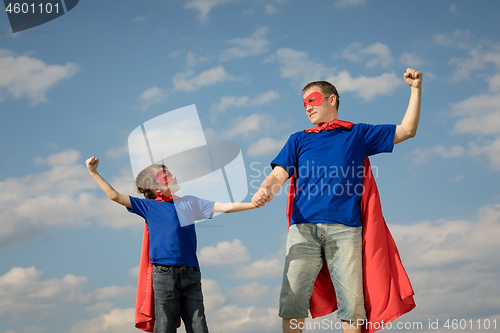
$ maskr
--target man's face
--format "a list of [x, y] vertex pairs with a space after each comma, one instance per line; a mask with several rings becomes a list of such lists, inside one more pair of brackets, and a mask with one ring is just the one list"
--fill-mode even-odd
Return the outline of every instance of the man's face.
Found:
[[335, 105], [336, 99], [335, 95], [331, 95], [323, 98], [324, 94], [318, 86], [313, 86], [306, 90], [303, 94], [304, 104], [306, 114], [313, 125], [318, 125], [324, 123], [329, 122], [336, 119], [338, 114]]

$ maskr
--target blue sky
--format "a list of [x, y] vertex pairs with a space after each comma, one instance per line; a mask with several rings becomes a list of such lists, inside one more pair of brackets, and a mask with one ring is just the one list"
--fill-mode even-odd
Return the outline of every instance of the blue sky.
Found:
[[[500, 320], [498, 238], [500, 231], [500, 48], [498, 15], [500, 3], [493, 1], [402, 1], [340, 0], [336, 1], [242, 0], [81, 1], [71, 12], [43, 25], [13, 35], [6, 14], [0, 17], [0, 116], [1, 155], [0, 172], [0, 333], [47, 332], [137, 332], [133, 325], [133, 309], [143, 221], [105, 198], [86, 171], [85, 160], [93, 154], [101, 159], [100, 173], [120, 191], [136, 196], [126, 142], [131, 131], [144, 122], [172, 110], [195, 103], [207, 140], [239, 144], [245, 161], [249, 190], [248, 201], [269, 170], [268, 166], [290, 134], [311, 126], [302, 108], [301, 89], [308, 81], [326, 79], [337, 85], [341, 99], [339, 118], [354, 122], [399, 124], [404, 114], [410, 93], [402, 77], [408, 66], [423, 71], [422, 115], [417, 137], [396, 146], [393, 153], [372, 157], [385, 215], [416, 293], [417, 308], [398, 321], [424, 323], [419, 332], [444, 332], [446, 319], [465, 319], [469, 324], [465, 331], [477, 332], [477, 320]], [[277, 195], [271, 203], [260, 209], [242, 213], [221, 215], [197, 225], [198, 245], [209, 326], [212, 332], [280, 332], [277, 310], [286, 236], [285, 195]], [[428, 321], [439, 321], [439, 329], [428, 329]]]

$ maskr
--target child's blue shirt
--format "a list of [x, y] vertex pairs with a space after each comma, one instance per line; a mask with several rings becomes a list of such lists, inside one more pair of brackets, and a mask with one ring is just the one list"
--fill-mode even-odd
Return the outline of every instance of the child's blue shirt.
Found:
[[[200, 267], [196, 255], [197, 243], [194, 221], [211, 218], [214, 202], [192, 196], [186, 196], [175, 199], [175, 204], [171, 202], [158, 201], [150, 199], [142, 199], [130, 196], [131, 207], [129, 211], [143, 217], [148, 223], [150, 242], [149, 254], [152, 264], [156, 264], [176, 266], [189, 266]], [[184, 226], [181, 226], [178, 215], [181, 214], [181, 218]], [[185, 223], [185, 221], [190, 221], [193, 223]]]

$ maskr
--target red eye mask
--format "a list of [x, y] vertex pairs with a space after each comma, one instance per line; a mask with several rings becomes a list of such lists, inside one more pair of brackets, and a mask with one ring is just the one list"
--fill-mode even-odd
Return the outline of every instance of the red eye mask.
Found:
[[159, 184], [167, 184], [171, 181], [172, 175], [168, 170], [160, 170], [156, 173], [155, 178], [156, 182]]
[[312, 93], [307, 96], [307, 97], [303, 99], [305, 109], [306, 107], [307, 109], [307, 105], [316, 106], [320, 105], [324, 100], [324, 97], [329, 97], [327, 96], [323, 96], [322, 93], [318, 92], [312, 92]]

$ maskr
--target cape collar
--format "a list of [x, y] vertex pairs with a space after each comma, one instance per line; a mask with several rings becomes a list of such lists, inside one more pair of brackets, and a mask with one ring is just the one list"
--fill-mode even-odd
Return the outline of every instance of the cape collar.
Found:
[[156, 198], [153, 200], [167, 202], [171, 202], [175, 199], [178, 199], [179, 197], [175, 195], [171, 196], [168, 196], [162, 193], [158, 193]]
[[347, 121], [337, 120], [333, 120], [333, 121], [321, 124], [308, 129], [303, 130], [308, 133], [317, 133], [321, 132], [325, 130], [328, 131], [339, 128], [343, 128], [350, 129], [355, 124]]

